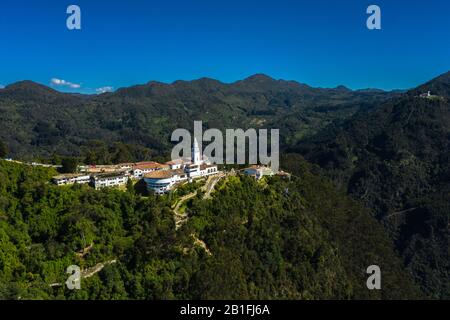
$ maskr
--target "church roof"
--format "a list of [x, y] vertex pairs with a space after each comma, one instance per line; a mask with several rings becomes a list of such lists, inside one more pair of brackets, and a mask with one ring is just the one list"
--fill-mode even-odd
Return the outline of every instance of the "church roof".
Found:
[[151, 172], [149, 173], [144, 175], [145, 178], [156, 179], [165, 179], [170, 178], [174, 175], [173, 174], [171, 170], [160, 170], [158, 171]]
[[184, 171], [179, 169], [175, 170], [162, 170], [151, 172], [147, 174], [144, 175], [145, 178], [154, 179], [167, 179], [172, 177], [175, 175], [180, 175], [184, 174]]
[[182, 159], [174, 159], [172, 160], [167, 162], [164, 164], [171, 165], [184, 164], [186, 161]]
[[140, 170], [149, 169], [160, 169], [167, 168], [167, 165], [165, 165], [155, 162], [148, 162], [146, 163], [139, 163], [134, 166], [133, 165], [133, 169], [142, 169]]

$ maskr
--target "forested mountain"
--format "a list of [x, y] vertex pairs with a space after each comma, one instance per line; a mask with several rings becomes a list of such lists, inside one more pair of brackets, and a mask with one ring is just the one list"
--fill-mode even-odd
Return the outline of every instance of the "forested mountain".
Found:
[[[407, 298], [415, 297], [450, 298], [449, 220], [450, 206], [450, 72], [415, 89], [405, 92], [386, 92], [372, 89], [353, 91], [341, 86], [334, 89], [321, 89], [290, 81], [275, 80], [261, 74], [230, 84], [204, 79], [166, 84], [154, 82], [96, 96], [64, 94], [28, 81], [17, 83], [0, 90], [0, 154], [25, 159], [66, 155], [80, 156], [87, 163], [121, 162], [167, 156], [171, 148], [170, 137], [172, 130], [179, 127], [191, 129], [194, 120], [202, 120], [206, 128], [280, 128], [283, 153], [282, 168], [298, 176], [290, 182], [274, 179], [264, 186], [250, 180], [237, 178], [223, 185], [212, 200], [193, 199], [187, 209], [191, 218], [181, 230], [175, 232], [172, 213], [166, 198], [140, 198], [131, 192], [99, 191], [76, 187], [59, 189], [45, 183], [51, 173], [2, 163], [0, 210], [0, 278], [0, 295], [4, 297], [129, 298]], [[113, 259], [119, 260], [87, 282], [89, 288], [76, 293], [48, 287], [48, 283], [61, 281], [63, 266], [74, 261], [86, 267]], [[370, 292], [364, 287], [365, 267], [380, 263], [388, 290]], [[213, 254], [209, 256], [192, 238], [192, 233], [204, 241]], [[91, 253], [80, 260], [75, 252], [95, 243]], [[319, 166], [310, 167], [301, 157]], [[432, 97], [419, 97], [430, 90]]]
[[[319, 164], [338, 186], [343, 188], [355, 198], [364, 203], [386, 227], [400, 252], [408, 269], [414, 273], [416, 280], [427, 294], [436, 298], [450, 298], [449, 220], [450, 211], [450, 73], [447, 73], [397, 98], [393, 99], [373, 110], [358, 113], [343, 125], [330, 127], [307, 141], [300, 142], [295, 150], [303, 154], [308, 160]], [[431, 90], [432, 98], [421, 98], [417, 95]]]
[[[419, 298], [421, 294], [411, 280], [410, 273], [402, 268], [402, 264], [384, 230], [362, 207], [344, 194], [336, 192], [333, 186], [312, 172], [310, 166], [298, 156], [288, 156], [285, 162], [297, 176], [290, 181], [275, 177], [261, 183], [251, 178], [235, 176], [223, 181], [211, 200], [203, 200], [200, 194], [189, 202], [186, 209], [190, 220], [177, 231], [169, 198], [153, 196], [146, 198], [136, 195], [133, 191], [105, 190], [97, 191], [85, 186], [58, 187], [47, 183], [53, 171], [0, 161], [0, 279], [0, 299], [331, 299], [393, 299]], [[68, 290], [64, 284], [68, 276], [65, 272], [67, 267], [74, 264], [80, 266], [88, 277], [81, 279], [81, 290]], [[382, 290], [368, 290], [366, 268], [373, 264], [380, 265], [382, 272]]]
[[293, 81], [275, 80], [264, 75], [256, 75], [244, 80], [229, 84], [206, 78], [193, 81], [177, 81], [171, 84], [152, 82], [143, 85], [120, 89], [116, 92], [93, 96], [65, 94], [29, 81], [18, 82], [0, 90], [0, 140], [8, 144], [10, 157], [21, 158], [50, 157], [54, 154], [83, 156], [93, 163], [137, 160], [157, 155], [167, 155], [171, 148], [170, 137], [175, 128], [192, 128], [194, 120], [202, 120], [205, 128], [280, 128], [282, 144], [290, 145], [316, 132], [334, 120], [345, 119], [359, 110], [369, 108], [397, 94], [374, 90], [352, 91], [342, 86], [334, 89], [313, 88]]
[[408, 92], [411, 95], [418, 95], [425, 92], [430, 91], [435, 95], [438, 95], [443, 97], [450, 98], [450, 71], [443, 74], [422, 85], [415, 89]]

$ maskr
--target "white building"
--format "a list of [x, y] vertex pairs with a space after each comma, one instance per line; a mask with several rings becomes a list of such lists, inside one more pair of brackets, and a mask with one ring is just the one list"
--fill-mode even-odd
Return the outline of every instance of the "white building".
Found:
[[420, 97], [423, 98], [430, 98], [432, 96], [430, 91], [426, 92], [428, 93], [424, 93], [420, 94]]
[[90, 182], [90, 177], [89, 175], [75, 174], [65, 174], [63, 175], [59, 175], [52, 178], [52, 182], [55, 184], [59, 186], [65, 185], [80, 184], [86, 184]]
[[194, 144], [192, 150], [191, 159], [176, 159], [166, 163], [170, 168], [170, 170], [158, 170], [144, 175], [144, 179], [147, 185], [148, 190], [158, 194], [163, 194], [173, 189], [176, 184], [185, 181], [191, 181], [195, 179], [219, 173], [217, 165], [211, 165], [206, 158], [202, 156], [196, 139], [194, 139]]
[[271, 168], [264, 166], [256, 165], [251, 166], [251, 167], [244, 169], [244, 174], [247, 175], [254, 177], [256, 180], [260, 180], [263, 176], [272, 176], [275, 174], [274, 173]]
[[176, 184], [187, 180], [187, 176], [185, 172], [181, 169], [177, 169], [173, 170], [164, 170], [153, 172], [149, 174], [145, 175], [144, 181], [146, 182], [148, 190], [152, 191], [156, 194], [163, 194], [167, 192], [173, 188]]
[[166, 166], [167, 164], [171, 170], [173, 170], [182, 169], [185, 164], [189, 162], [190, 162], [190, 160], [182, 159], [176, 159], [168, 162], [166, 162]]
[[106, 187], [112, 187], [124, 185], [128, 182], [128, 176], [123, 172], [121, 173], [109, 173], [94, 175], [91, 178], [92, 185], [93, 185], [95, 189], [98, 189]]
[[212, 174], [216, 174], [218, 173], [218, 169], [216, 165], [198, 164], [189, 164], [184, 167], [184, 170], [188, 176], [190, 180], [201, 177], [207, 176]]
[[142, 178], [148, 173], [160, 170], [167, 170], [171, 167], [170, 166], [166, 164], [165, 165], [157, 163], [158, 162], [147, 162], [143, 163], [139, 163], [133, 166], [132, 169], [132, 176], [137, 179]]

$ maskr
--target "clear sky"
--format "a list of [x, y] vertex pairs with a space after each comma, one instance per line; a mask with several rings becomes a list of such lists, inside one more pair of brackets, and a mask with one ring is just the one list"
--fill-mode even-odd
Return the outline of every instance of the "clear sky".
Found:
[[[108, 0], [0, 0], [0, 85], [6, 85], [16, 81], [28, 79], [66, 91], [92, 93], [103, 87], [117, 88], [155, 80], [169, 82], [180, 79], [187, 80], [205, 77], [215, 78], [225, 82], [231, 82], [256, 73], [264, 73], [278, 79], [294, 80], [314, 86], [333, 87], [342, 84], [354, 89], [373, 87], [386, 89], [414, 87], [450, 69], [450, 0], [316, 0], [312, 1], [290, 0]], [[382, 15], [382, 30], [371, 30], [366, 29], [366, 8], [372, 4], [380, 5]], [[81, 7], [81, 30], [69, 31], [66, 26], [66, 9], [71, 3]], [[51, 79], [60, 79], [52, 84]]]

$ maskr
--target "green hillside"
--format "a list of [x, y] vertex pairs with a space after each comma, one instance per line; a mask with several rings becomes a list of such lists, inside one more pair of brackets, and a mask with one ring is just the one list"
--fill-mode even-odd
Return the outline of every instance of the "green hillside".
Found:
[[[272, 299], [387, 298], [415, 298], [421, 295], [412, 283], [409, 272], [404, 270], [381, 226], [358, 204], [334, 190], [331, 184], [311, 172], [311, 168], [300, 157], [292, 156], [285, 163], [294, 170], [297, 177], [288, 182], [274, 177], [262, 184], [246, 177], [232, 177], [219, 184], [212, 200], [202, 200], [200, 196], [188, 202], [189, 221], [177, 232], [167, 197], [142, 198], [131, 192], [112, 190], [97, 191], [84, 186], [58, 187], [46, 183], [53, 172], [0, 161], [0, 299], [221, 299], [268, 298]], [[88, 271], [100, 263], [104, 268], [81, 281], [81, 290], [70, 291], [63, 285], [68, 276], [64, 270], [73, 263]], [[383, 277], [382, 291], [369, 291], [365, 286], [367, 275], [364, 270], [371, 264], [379, 264]], [[204, 241], [204, 247], [197, 241]]]
[[[450, 81], [447, 73], [400, 98], [392, 100], [371, 111], [361, 112], [341, 126], [331, 126], [318, 135], [299, 144], [295, 150], [304, 155], [308, 160], [321, 166], [326, 174], [340, 187], [366, 206], [379, 221], [383, 223], [403, 258], [405, 264], [427, 295], [434, 298], [450, 298], [449, 278], [450, 274], [449, 245], [450, 199], [450, 104], [448, 98], [450, 94]], [[440, 98], [436, 99], [420, 98], [416, 94], [429, 90]]]

